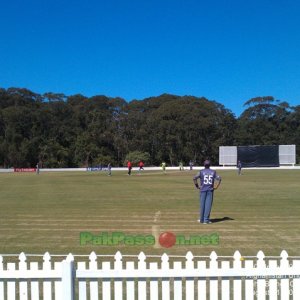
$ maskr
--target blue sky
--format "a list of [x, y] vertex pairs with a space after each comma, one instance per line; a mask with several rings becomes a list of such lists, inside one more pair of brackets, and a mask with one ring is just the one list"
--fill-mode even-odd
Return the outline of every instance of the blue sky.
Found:
[[39, 0], [17, 1], [2, 1], [0, 13], [0, 87], [24, 87], [38, 93], [59, 92], [69, 95], [80, 93], [86, 96], [103, 95], [114, 97], [119, 96], [129, 101], [167, 93], [181, 95], [203, 96], [221, 103], [238, 115], [244, 110], [243, 103], [252, 97], [272, 95], [277, 99], [296, 105], [300, 105], [300, 2], [287, 0], [221, 1], [161, 0], [135, 1], [98, 0], [78, 1]]

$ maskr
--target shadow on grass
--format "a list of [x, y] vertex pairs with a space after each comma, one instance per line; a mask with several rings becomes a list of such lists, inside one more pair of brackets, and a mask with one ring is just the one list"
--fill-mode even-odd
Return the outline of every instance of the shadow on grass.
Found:
[[216, 223], [221, 222], [235, 220], [233, 218], [227, 217], [222, 217], [224, 218], [219, 218], [211, 219], [209, 220], [213, 223]]

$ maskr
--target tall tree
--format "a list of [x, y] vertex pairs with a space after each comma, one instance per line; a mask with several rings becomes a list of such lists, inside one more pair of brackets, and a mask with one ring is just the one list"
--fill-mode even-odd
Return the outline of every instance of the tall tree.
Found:
[[284, 142], [283, 137], [286, 134], [287, 130], [285, 122], [291, 110], [286, 102], [275, 101], [273, 97], [270, 96], [266, 97], [258, 97], [248, 100], [244, 105], [249, 106], [242, 114], [238, 120], [238, 128], [235, 135], [238, 144], [251, 145], [262, 145], [279, 144]]

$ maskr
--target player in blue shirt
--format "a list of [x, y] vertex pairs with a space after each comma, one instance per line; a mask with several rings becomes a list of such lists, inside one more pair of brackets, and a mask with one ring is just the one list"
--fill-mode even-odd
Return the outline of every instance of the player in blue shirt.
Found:
[[111, 170], [111, 163], [109, 163], [107, 167], [107, 170], [108, 174], [106, 175], [111, 176], [112, 175]]
[[[207, 224], [212, 223], [209, 218], [210, 216], [213, 200], [213, 196], [214, 190], [218, 188], [221, 182], [221, 176], [217, 175], [216, 171], [210, 169], [210, 161], [205, 159], [204, 166], [205, 168], [200, 171], [193, 179], [195, 185], [197, 189], [200, 189], [200, 223]], [[200, 187], [198, 184], [198, 179], [200, 179]], [[215, 180], [217, 181], [217, 185], [215, 187]]]
[[242, 164], [240, 160], [239, 160], [237, 164], [238, 171], [238, 175], [241, 175]]

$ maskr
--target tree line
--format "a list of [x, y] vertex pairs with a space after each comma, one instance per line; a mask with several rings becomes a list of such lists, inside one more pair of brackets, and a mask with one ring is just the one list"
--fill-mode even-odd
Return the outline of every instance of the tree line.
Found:
[[219, 146], [244, 145], [296, 144], [297, 158], [299, 162], [300, 128], [300, 106], [291, 107], [288, 103], [276, 100], [272, 96], [252, 98], [245, 103], [245, 110], [238, 118], [228, 109], [218, 102], [191, 96], [178, 96], [169, 94], [128, 102], [121, 98], [113, 98], [100, 95], [88, 97], [79, 94], [70, 96], [54, 93], [39, 94], [23, 88], [0, 88], [0, 167], [34, 167], [38, 162], [43, 168], [60, 167], [74, 167], [106, 165], [110, 162], [114, 166], [123, 166], [126, 159], [144, 159], [148, 165], [159, 165], [163, 160], [169, 165], [187, 164], [191, 160], [197, 164], [201, 164], [203, 160], [209, 158], [214, 164], [218, 164]]

